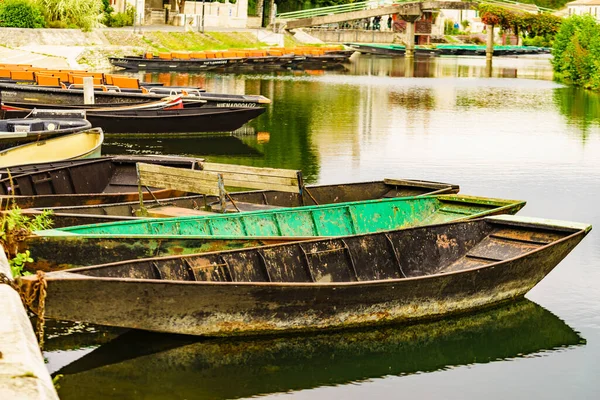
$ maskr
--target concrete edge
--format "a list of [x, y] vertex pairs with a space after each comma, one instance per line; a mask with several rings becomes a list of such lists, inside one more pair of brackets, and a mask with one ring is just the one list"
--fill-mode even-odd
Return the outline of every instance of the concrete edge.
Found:
[[[0, 284], [0, 399], [15, 399], [58, 400], [58, 396], [47, 369], [31, 324], [17, 292], [6, 284]], [[11, 278], [10, 268], [3, 248], [0, 245], [0, 271]]]

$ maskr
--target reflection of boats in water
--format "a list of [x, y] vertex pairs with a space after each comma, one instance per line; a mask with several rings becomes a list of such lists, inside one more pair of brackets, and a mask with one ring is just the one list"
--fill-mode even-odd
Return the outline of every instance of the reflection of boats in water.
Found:
[[139, 154], [144, 151], [149, 151], [161, 154], [190, 154], [208, 156], [222, 155], [237, 156], [262, 156], [261, 152], [249, 145], [243, 142], [240, 138], [230, 135], [222, 135], [208, 136], [204, 135], [166, 136], [154, 135], [150, 137], [128, 136], [112, 136], [104, 146], [103, 151], [108, 154]]
[[124, 398], [233, 398], [341, 384], [392, 375], [401, 375], [439, 370], [449, 366], [482, 363], [517, 357], [545, 350], [584, 344], [585, 340], [556, 316], [531, 301], [525, 300], [504, 307], [473, 315], [416, 325], [312, 335], [246, 338], [241, 340], [209, 339], [130, 331], [56, 372], [65, 375], [60, 379], [60, 399], [103, 398], [116, 395]]

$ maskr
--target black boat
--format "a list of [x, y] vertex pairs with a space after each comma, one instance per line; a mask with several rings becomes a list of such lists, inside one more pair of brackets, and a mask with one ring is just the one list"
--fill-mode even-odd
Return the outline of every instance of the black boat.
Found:
[[[53, 104], [55, 109], [63, 105], [83, 105], [83, 89], [65, 89], [54, 87], [47, 87], [30, 84], [20, 84], [0, 82], [0, 97], [5, 105], [15, 105], [19, 104], [29, 106], [40, 104]], [[257, 107], [271, 103], [270, 99], [260, 95], [240, 95], [213, 93], [186, 90], [186, 95], [182, 98], [186, 108], [190, 103], [201, 104], [214, 107]], [[165, 97], [165, 93], [144, 93], [140, 90], [117, 91], [96, 89], [94, 93], [96, 105], [104, 107], [116, 104], [120, 105], [141, 103], [160, 100]]]
[[87, 130], [92, 128], [91, 123], [84, 119], [37, 119], [16, 119], [0, 120], [0, 150], [39, 140], [43, 140], [55, 137]]
[[[86, 113], [86, 118], [93, 126], [102, 128], [105, 133], [188, 133], [211, 132], [228, 132], [238, 129], [250, 120], [257, 117], [266, 111], [263, 107], [202, 107], [198, 108], [169, 110], [130, 110], [108, 111], [90, 111]], [[32, 111], [26, 108], [25, 110], [4, 110], [6, 115], [12, 117], [23, 117]], [[38, 116], [44, 114], [38, 112]]]
[[249, 68], [258, 69], [268, 67], [285, 67], [294, 61], [296, 57], [292, 55], [285, 55], [281, 56], [250, 57], [240, 58], [200, 59], [162, 59], [157, 57], [151, 58], [147, 58], [140, 56], [110, 57], [109, 60], [112, 65], [130, 70], [159, 71], [203, 71], [217, 69], [228, 69], [233, 70], [242, 68]]

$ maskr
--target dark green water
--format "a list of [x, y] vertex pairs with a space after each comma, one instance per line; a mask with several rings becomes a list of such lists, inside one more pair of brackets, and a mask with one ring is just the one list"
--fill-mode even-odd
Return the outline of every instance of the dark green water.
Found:
[[[213, 161], [301, 169], [309, 182], [323, 183], [359, 181], [392, 177], [443, 181], [461, 184], [461, 193], [528, 200], [522, 215], [589, 222], [600, 228], [600, 95], [554, 84], [547, 59], [496, 59], [491, 78], [486, 78], [485, 61], [477, 58], [446, 58], [418, 60], [412, 75], [402, 59], [359, 57], [344, 71], [287, 72], [238, 75], [153, 75], [145, 78], [167, 80], [173, 84], [198, 84], [210, 90], [235, 93], [262, 94], [274, 100], [267, 112], [249, 125], [259, 135], [169, 138], [108, 137], [104, 153], [153, 153], [198, 155]], [[595, 230], [547, 277], [527, 295], [530, 301], [469, 317], [416, 326], [310, 336], [233, 341], [195, 341], [185, 338], [130, 334], [98, 348], [115, 334], [98, 332], [74, 334], [49, 340], [49, 370], [64, 374], [59, 392], [62, 398], [178, 399], [235, 398], [262, 395], [316, 398], [489, 398], [600, 399], [600, 250], [600, 237]]]

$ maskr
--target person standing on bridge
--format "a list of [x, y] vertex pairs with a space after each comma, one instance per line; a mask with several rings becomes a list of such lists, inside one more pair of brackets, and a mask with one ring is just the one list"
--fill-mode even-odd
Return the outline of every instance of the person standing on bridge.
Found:
[[380, 30], [380, 28], [381, 16], [375, 16], [373, 19], [373, 30]]

